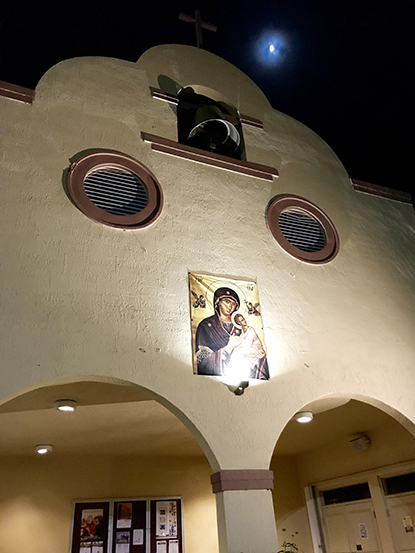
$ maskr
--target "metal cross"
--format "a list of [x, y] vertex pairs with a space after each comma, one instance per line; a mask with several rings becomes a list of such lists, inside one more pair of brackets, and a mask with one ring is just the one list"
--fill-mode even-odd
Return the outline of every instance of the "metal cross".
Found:
[[183, 20], [183, 21], [195, 24], [196, 30], [196, 39], [198, 48], [203, 48], [202, 32], [202, 28], [215, 32], [217, 31], [217, 26], [207, 23], [202, 20], [200, 10], [196, 8], [195, 13], [195, 17], [189, 16], [182, 13], [179, 14], [179, 19]]

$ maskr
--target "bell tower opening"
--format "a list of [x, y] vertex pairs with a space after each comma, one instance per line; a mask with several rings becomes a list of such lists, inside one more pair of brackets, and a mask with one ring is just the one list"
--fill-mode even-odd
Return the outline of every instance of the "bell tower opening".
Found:
[[237, 109], [223, 100], [216, 100], [197, 91], [195, 87], [189, 86], [182, 89], [178, 95], [179, 102], [177, 107], [178, 129], [178, 140], [181, 144], [240, 160], [246, 160], [245, 149], [240, 118]]

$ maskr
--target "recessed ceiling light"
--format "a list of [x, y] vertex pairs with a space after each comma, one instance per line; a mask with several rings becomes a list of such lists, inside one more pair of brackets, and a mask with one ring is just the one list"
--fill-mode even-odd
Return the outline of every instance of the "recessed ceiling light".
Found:
[[54, 404], [55, 409], [66, 412], [73, 412], [75, 409], [77, 405], [76, 401], [72, 400], [56, 400]]
[[41, 455], [43, 455], [52, 451], [52, 446], [50, 445], [37, 445], [36, 448], [37, 453]]
[[313, 416], [312, 412], [308, 411], [303, 411], [305, 412], [299, 412], [294, 415], [294, 418], [297, 422], [302, 423], [306, 423], [311, 422], [312, 418], [313, 420]]

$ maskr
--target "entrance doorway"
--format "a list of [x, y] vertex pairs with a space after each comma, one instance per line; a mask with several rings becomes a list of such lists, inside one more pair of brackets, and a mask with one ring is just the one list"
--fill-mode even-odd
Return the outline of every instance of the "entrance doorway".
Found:
[[326, 539], [327, 549], [327, 553], [349, 553], [360, 551], [374, 553], [381, 553], [381, 549], [378, 529], [371, 498], [359, 501], [337, 505], [325, 505], [322, 509], [322, 517], [323, 527]]
[[395, 553], [415, 553], [415, 475], [413, 463], [382, 468], [336, 481], [337, 485], [350, 482], [350, 478], [357, 483], [335, 488], [328, 482], [313, 488], [314, 505], [317, 510], [320, 523], [315, 525], [315, 533], [320, 535], [322, 546], [326, 553], [350, 553], [360, 551], [376, 553], [393, 551]]

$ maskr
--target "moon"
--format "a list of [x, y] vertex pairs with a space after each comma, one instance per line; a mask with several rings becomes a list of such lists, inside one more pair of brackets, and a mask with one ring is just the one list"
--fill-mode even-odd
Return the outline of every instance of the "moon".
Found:
[[288, 49], [288, 41], [284, 33], [280, 31], [267, 31], [262, 33], [262, 34], [257, 41], [256, 46], [256, 56], [263, 65], [274, 66], [280, 64], [286, 56]]

